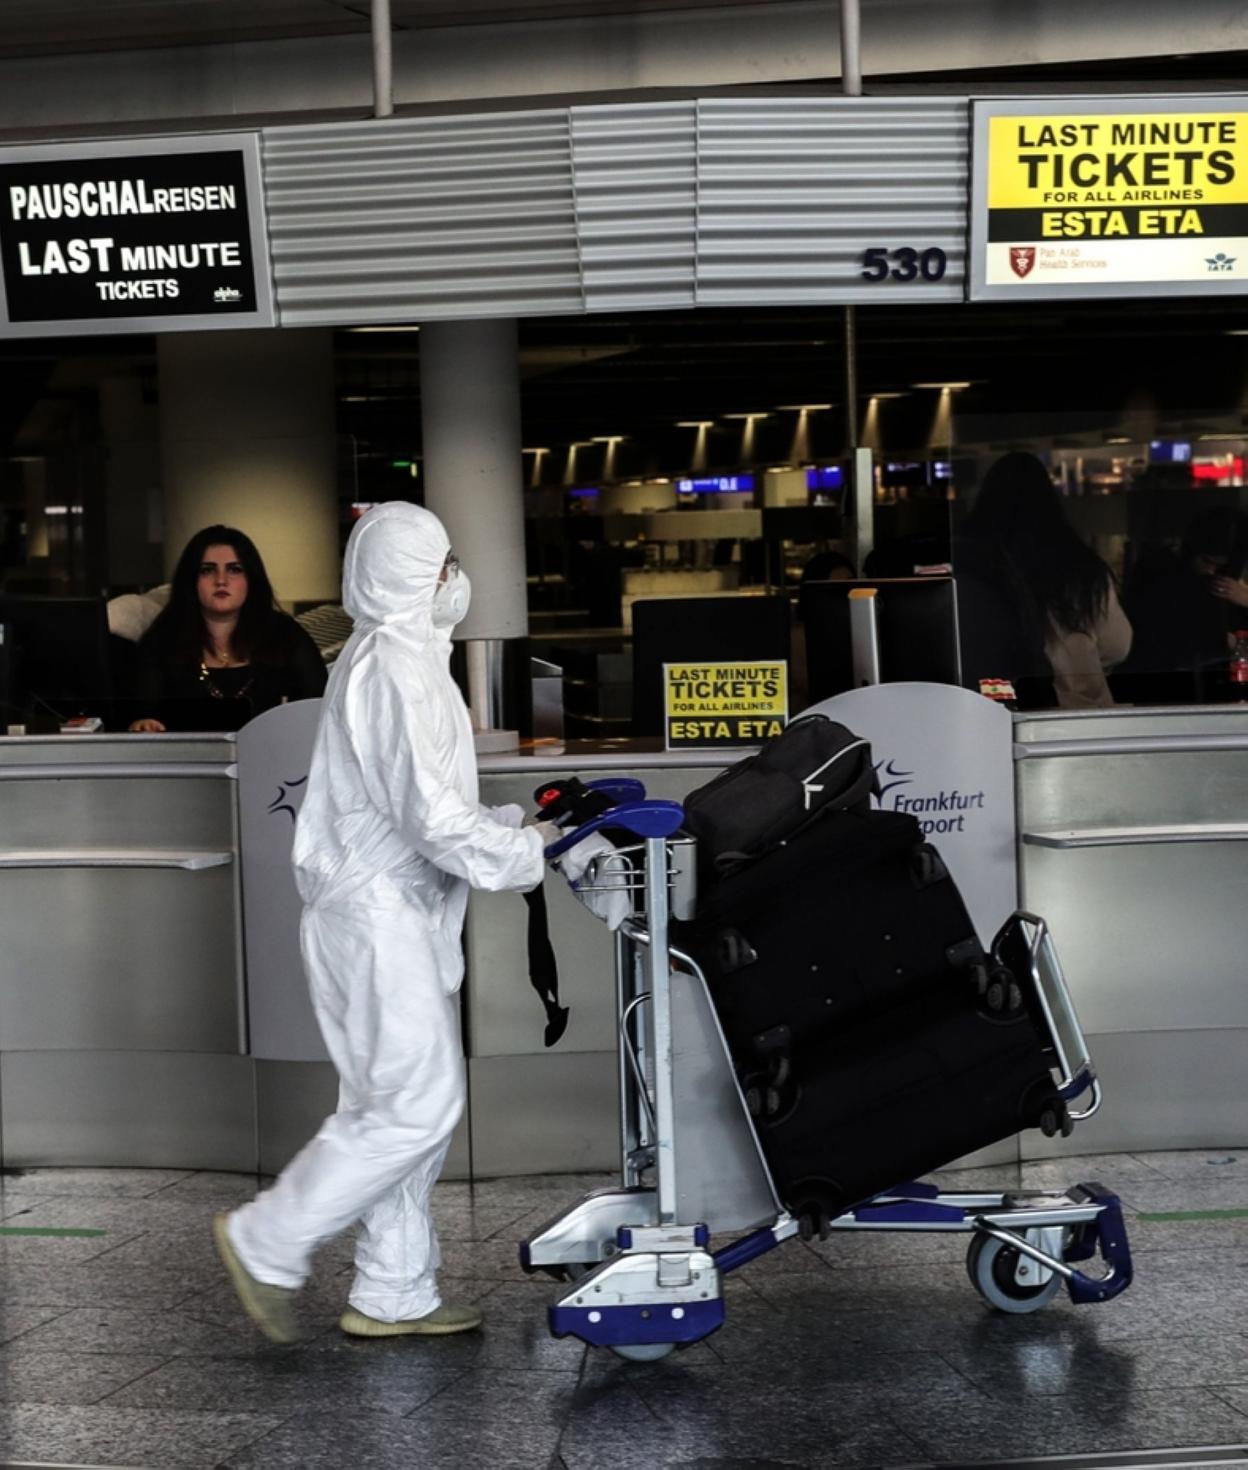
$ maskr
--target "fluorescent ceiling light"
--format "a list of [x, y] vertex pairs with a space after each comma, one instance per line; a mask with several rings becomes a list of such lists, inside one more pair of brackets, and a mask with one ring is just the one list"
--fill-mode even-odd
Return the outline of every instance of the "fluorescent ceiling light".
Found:
[[415, 333], [420, 331], [419, 325], [372, 325], [370, 326], [359, 326], [346, 329], [349, 333]]

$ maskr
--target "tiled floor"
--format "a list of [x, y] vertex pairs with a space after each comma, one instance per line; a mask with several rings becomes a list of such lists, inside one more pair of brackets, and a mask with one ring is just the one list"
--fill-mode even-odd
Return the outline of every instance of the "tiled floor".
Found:
[[[1118, 1188], [1129, 1208], [1138, 1280], [1125, 1296], [1102, 1306], [1073, 1307], [1063, 1296], [1035, 1317], [991, 1315], [966, 1282], [963, 1237], [843, 1235], [810, 1247], [795, 1240], [729, 1279], [729, 1324], [710, 1341], [652, 1366], [636, 1366], [547, 1335], [543, 1309], [553, 1285], [525, 1278], [516, 1264], [514, 1241], [599, 1178], [553, 1177], [438, 1187], [446, 1296], [483, 1301], [488, 1320], [483, 1333], [441, 1341], [351, 1342], [337, 1332], [351, 1256], [348, 1239], [326, 1248], [303, 1301], [308, 1340], [293, 1350], [265, 1346], [240, 1315], [214, 1256], [207, 1228], [212, 1212], [251, 1195], [256, 1181], [230, 1175], [126, 1170], [36, 1170], [0, 1177], [0, 1230], [98, 1231], [102, 1234], [0, 1234], [0, 1462], [372, 1470], [432, 1466], [634, 1470], [906, 1465], [936, 1460], [991, 1461], [1047, 1454], [1248, 1442], [1248, 1151], [1117, 1156], [943, 1177], [955, 1187], [1059, 1187], [1090, 1177]], [[1179, 1211], [1195, 1219], [1143, 1219]]]

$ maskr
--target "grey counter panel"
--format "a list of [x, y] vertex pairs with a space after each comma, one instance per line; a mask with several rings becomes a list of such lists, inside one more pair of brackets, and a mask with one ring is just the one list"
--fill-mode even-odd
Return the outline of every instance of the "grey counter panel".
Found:
[[1124, 1031], [1111, 1035], [1089, 1034], [1090, 1049], [1106, 1094], [1101, 1112], [1078, 1126], [1070, 1139], [1047, 1139], [1036, 1130], [1026, 1136], [1026, 1156], [1030, 1159], [1085, 1154], [1180, 1149], [1242, 1149], [1248, 1141], [1248, 1065], [1248, 1028], [1229, 1028], [1221, 1030]]
[[[1248, 1027], [1248, 955], [1239, 918], [1248, 907], [1248, 860], [1242, 842], [1204, 842], [1053, 850], [1027, 846], [1022, 882], [1024, 907], [1049, 918], [1081, 1021], [1089, 1034], [1155, 1030], [1169, 1033], [1190, 1028]], [[1240, 1080], [1248, 1082], [1247, 1061]]]
[[618, 1171], [620, 1161], [616, 1053], [563, 1053], [557, 1050], [543, 1055], [478, 1057], [468, 1061], [472, 1104], [474, 1177], [609, 1170]]
[[337, 1108], [338, 1082], [336, 1070], [331, 1062], [295, 1062], [255, 1060], [259, 1169], [263, 1174], [276, 1174], [315, 1134], [321, 1122]]
[[198, 871], [111, 868], [9, 869], [0, 872], [0, 931], [7, 941], [0, 949], [0, 1034], [7, 1050], [149, 1050], [175, 1052], [238, 1052], [240, 1020], [236, 948], [236, 876], [232, 865]]
[[[6, 848], [74, 847], [137, 848], [237, 848], [233, 810], [234, 782], [223, 779], [100, 776], [83, 778], [0, 780], [0, 839]], [[0, 757], [8, 754], [0, 744]]]
[[1152, 827], [1200, 821], [1224, 823], [1248, 818], [1248, 749], [1153, 753], [1087, 754], [1046, 758], [1038, 747], [1029, 747], [1029, 758], [1016, 764], [1022, 831], [1031, 832], [1102, 827]]
[[[314, 1137], [322, 1121], [337, 1108], [338, 1093], [337, 1075], [332, 1063], [255, 1060], [256, 1101], [258, 1124], [259, 1172], [276, 1175], [295, 1154]], [[469, 1178], [469, 1132], [467, 1111], [454, 1136], [442, 1177], [448, 1179]]]
[[72, 1052], [6, 1052], [0, 1055], [0, 1133], [5, 1166], [62, 1165], [121, 1166], [254, 1171], [256, 1158], [253, 1064], [249, 1058], [190, 1054], [95, 1050]]

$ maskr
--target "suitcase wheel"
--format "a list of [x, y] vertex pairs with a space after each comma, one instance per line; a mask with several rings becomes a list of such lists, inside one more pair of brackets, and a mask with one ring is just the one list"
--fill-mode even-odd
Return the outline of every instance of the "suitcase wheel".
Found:
[[1046, 1137], [1053, 1138], [1059, 1131], [1064, 1138], [1070, 1137], [1073, 1132], [1073, 1122], [1064, 1101], [1057, 1098], [1053, 1104], [1046, 1107], [1039, 1116], [1038, 1125]]

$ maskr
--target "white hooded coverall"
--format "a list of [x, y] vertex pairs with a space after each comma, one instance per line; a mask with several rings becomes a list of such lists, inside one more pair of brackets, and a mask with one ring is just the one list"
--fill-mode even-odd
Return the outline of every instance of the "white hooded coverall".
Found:
[[303, 1284], [314, 1249], [359, 1219], [361, 1225], [350, 1304], [373, 1319], [397, 1322], [426, 1315], [440, 1304], [435, 1275], [439, 1256], [429, 1197], [464, 1105], [465, 1085], [457, 992], [463, 976], [461, 936], [469, 888], [530, 890], [543, 876], [543, 837], [514, 806], [490, 811], [480, 806], [471, 722], [448, 667], [454, 584], [439, 584], [450, 543], [438, 518], [417, 506], [395, 502], [375, 507], [356, 523], [345, 554], [343, 600], [355, 630], [331, 672], [294, 845], [296, 880], [305, 905], [301, 928], [302, 955], [319, 1026], [340, 1078], [339, 1107], [269, 1189], [229, 1218], [229, 1236], [245, 1268], [261, 1282], [292, 1288]]

